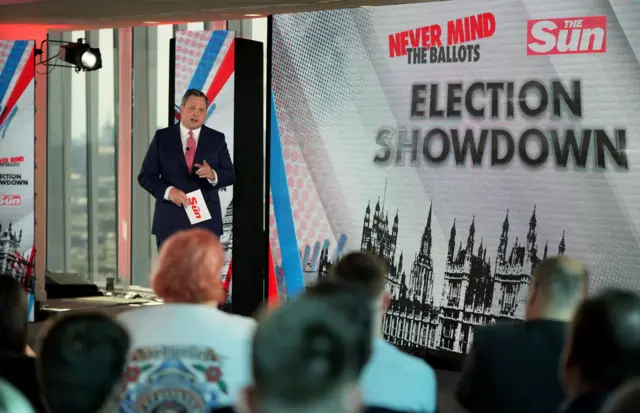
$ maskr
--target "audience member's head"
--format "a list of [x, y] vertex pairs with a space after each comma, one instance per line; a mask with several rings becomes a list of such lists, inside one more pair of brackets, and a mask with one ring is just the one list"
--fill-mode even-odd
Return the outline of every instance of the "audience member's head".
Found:
[[5, 380], [0, 379], [0, 412], [5, 413], [34, 413], [34, 409], [29, 402], [26, 397]]
[[387, 308], [390, 302], [390, 298], [385, 289], [386, 282], [388, 271], [388, 265], [382, 260], [369, 252], [359, 251], [347, 253], [333, 265], [329, 274], [329, 281], [352, 286], [360, 289], [367, 295], [369, 300], [374, 307], [377, 320], [375, 324], [376, 328], [375, 331], [379, 335], [379, 329], [382, 324], [381, 319]]
[[590, 392], [614, 390], [627, 381], [640, 375], [640, 296], [623, 290], [610, 290], [593, 297], [588, 298], [580, 304], [571, 323], [562, 359], [563, 379], [567, 395], [575, 397]]
[[218, 237], [212, 232], [202, 229], [190, 229], [176, 233], [167, 239], [160, 249], [155, 268], [151, 274], [152, 286], [158, 296], [168, 303], [208, 304], [215, 306], [224, 301], [224, 292], [220, 277], [221, 270], [224, 264], [224, 252]]
[[0, 352], [5, 353], [20, 354], [24, 354], [27, 346], [28, 334], [28, 301], [27, 296], [21, 284], [11, 276], [7, 275], [0, 275]]
[[123, 384], [123, 374], [130, 343], [128, 334], [123, 327], [107, 315], [98, 313], [72, 313], [53, 320], [46, 328], [44, 334], [40, 340], [37, 353], [36, 366], [44, 404], [50, 413], [89, 413], [116, 411]]
[[636, 413], [640, 412], [640, 379], [634, 379], [624, 385], [618, 390], [617, 390], [613, 396], [603, 408], [601, 413]]
[[330, 303], [334, 309], [340, 311], [351, 326], [351, 333], [355, 337], [364, 341], [355, 347], [357, 351], [356, 356], [360, 358], [361, 364], [363, 368], [369, 360], [372, 349], [370, 344], [371, 338], [371, 332], [375, 319], [375, 313], [370, 306], [363, 305], [370, 296], [368, 292], [357, 285], [350, 285], [329, 280], [329, 281], [316, 284], [307, 288], [304, 294], [305, 297], [321, 300]]
[[564, 256], [557, 256], [541, 261], [533, 272], [533, 279], [527, 304], [527, 319], [545, 318], [566, 321], [570, 320], [577, 307], [588, 292], [588, 271], [586, 266], [577, 259]]
[[370, 333], [371, 313], [368, 308], [369, 316], [345, 314], [345, 309], [356, 309], [362, 302], [362, 297], [343, 290], [330, 297], [316, 297], [305, 294], [268, 314], [258, 327], [254, 340], [252, 360], [254, 386], [247, 390], [247, 401], [253, 413], [356, 413], [360, 407], [360, 395], [358, 387], [358, 379], [370, 353], [371, 339]]

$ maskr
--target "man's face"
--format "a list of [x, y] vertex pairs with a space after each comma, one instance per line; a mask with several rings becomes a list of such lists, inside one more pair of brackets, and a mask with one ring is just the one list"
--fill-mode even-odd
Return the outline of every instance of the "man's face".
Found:
[[206, 119], [207, 109], [206, 99], [202, 97], [190, 96], [184, 105], [180, 107], [181, 122], [184, 126], [191, 130], [201, 127]]

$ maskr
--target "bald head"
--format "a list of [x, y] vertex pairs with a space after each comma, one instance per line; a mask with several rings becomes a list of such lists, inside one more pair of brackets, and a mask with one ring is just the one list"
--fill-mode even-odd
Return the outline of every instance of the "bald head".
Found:
[[586, 295], [588, 287], [588, 269], [581, 261], [575, 258], [563, 256], [549, 258], [540, 262], [533, 272], [533, 283], [531, 290], [529, 305], [529, 310], [544, 315], [549, 315], [549, 313], [571, 314]]

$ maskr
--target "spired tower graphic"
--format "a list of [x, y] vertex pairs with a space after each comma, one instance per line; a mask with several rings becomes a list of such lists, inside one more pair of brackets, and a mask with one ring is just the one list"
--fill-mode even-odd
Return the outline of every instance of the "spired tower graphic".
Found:
[[[523, 319], [525, 315], [525, 308], [531, 282], [532, 271], [539, 262], [547, 257], [548, 251], [548, 242], [546, 242], [541, 258], [538, 254], [536, 205], [534, 208], [529, 223], [529, 229], [525, 244], [521, 244], [517, 237], [512, 247], [508, 251], [509, 223], [509, 217], [508, 210], [504, 220], [495, 262], [495, 273], [494, 294], [501, 298], [493, 302], [491, 313], [497, 320]], [[564, 255], [565, 249], [565, 233], [564, 230], [558, 248], [558, 255]]]
[[384, 260], [388, 265], [391, 278], [395, 278], [397, 273], [395, 265], [395, 259], [398, 231], [399, 220], [397, 210], [391, 231], [389, 229], [388, 212], [385, 212], [386, 182], [383, 197], [382, 206], [379, 198], [376, 204], [374, 212], [372, 217], [370, 202], [367, 206], [364, 219], [362, 233], [361, 249], [371, 252]]
[[400, 275], [393, 280], [388, 281], [389, 289], [392, 293], [390, 306], [383, 321], [383, 335], [390, 342], [414, 354], [422, 349], [434, 344], [437, 324], [437, 310], [433, 302], [433, 273], [431, 221], [432, 211], [430, 207], [420, 246], [411, 266], [408, 278], [402, 269], [403, 263], [403, 255], [401, 254], [398, 267]]
[[440, 324], [440, 349], [459, 353], [463, 353], [467, 351], [472, 340], [473, 326], [492, 323], [488, 313], [493, 299], [493, 280], [491, 274], [491, 268], [486, 257], [486, 250], [481, 239], [477, 250], [474, 250], [475, 244], [475, 215], [470, 226], [465, 246], [461, 241], [456, 250], [456, 228], [455, 219], [452, 227], [448, 247], [447, 262], [445, 267], [444, 280], [441, 303]]
[[[500, 239], [495, 262], [496, 271], [495, 276], [494, 292], [502, 298], [496, 301], [491, 311], [492, 315], [500, 319], [519, 319], [524, 318], [524, 308], [529, 290], [532, 268], [540, 260], [537, 256], [536, 237], [536, 227], [537, 223], [535, 206], [530, 220], [529, 233], [527, 234], [526, 245], [522, 245], [517, 237], [512, 248], [508, 252], [509, 219], [508, 210], [504, 220]], [[545, 245], [545, 258], [548, 247]]]
[[8, 227], [4, 227], [0, 223], [0, 273], [6, 275], [10, 275], [21, 281], [20, 277], [25, 275], [21, 274], [15, 261], [15, 253], [18, 251], [22, 241], [22, 230], [14, 231], [12, 223], [9, 223]]
[[232, 229], [233, 223], [233, 200], [232, 200], [226, 210], [223, 219], [223, 234], [220, 240], [224, 250], [225, 254], [225, 263], [223, 267], [222, 271], [223, 279], [227, 275], [229, 266], [231, 262], [232, 253], [233, 245], [233, 233]]
[[[428, 210], [424, 230], [417, 251], [408, 269], [403, 250], [396, 259], [399, 224], [399, 211], [394, 215], [393, 226], [389, 226], [388, 214], [385, 209], [386, 182], [381, 204], [379, 198], [372, 211], [370, 201], [365, 210], [362, 232], [361, 250], [370, 252], [387, 262], [389, 269], [386, 286], [391, 302], [382, 322], [383, 337], [389, 342], [410, 353], [420, 355], [429, 350], [457, 353], [467, 353], [473, 341], [474, 326], [490, 324], [500, 321], [522, 319], [531, 282], [531, 274], [536, 265], [548, 255], [548, 241], [540, 258], [538, 250], [537, 218], [535, 205], [529, 223], [529, 229], [524, 243], [519, 242], [518, 236], [509, 248], [509, 211], [506, 212], [493, 265], [483, 238], [476, 233], [476, 216], [474, 215], [467, 234], [458, 240], [458, 229], [455, 218], [450, 231], [446, 261], [438, 274], [434, 273], [432, 223], [434, 218], [433, 203]], [[566, 249], [564, 231], [558, 246], [558, 255], [563, 255]], [[437, 275], [443, 279], [441, 291], [434, 291], [434, 279]], [[331, 265], [323, 248], [321, 263]]]

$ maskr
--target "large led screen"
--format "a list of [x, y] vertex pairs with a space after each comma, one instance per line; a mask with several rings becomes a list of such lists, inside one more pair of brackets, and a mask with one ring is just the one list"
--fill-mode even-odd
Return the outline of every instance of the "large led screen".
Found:
[[474, 326], [523, 318], [533, 267], [545, 257], [565, 254], [581, 258], [590, 266], [592, 292], [611, 285], [637, 290], [640, 286], [639, 196], [640, 114], [640, 3], [620, 0], [506, 0], [483, 2], [461, 0], [455, 1], [281, 15], [273, 17], [272, 32], [271, 194], [272, 198], [271, 240], [281, 296], [292, 296], [325, 275], [342, 252], [361, 249], [374, 252], [389, 264], [387, 287], [393, 301], [383, 321], [384, 338], [408, 351], [466, 353], [472, 343]]

